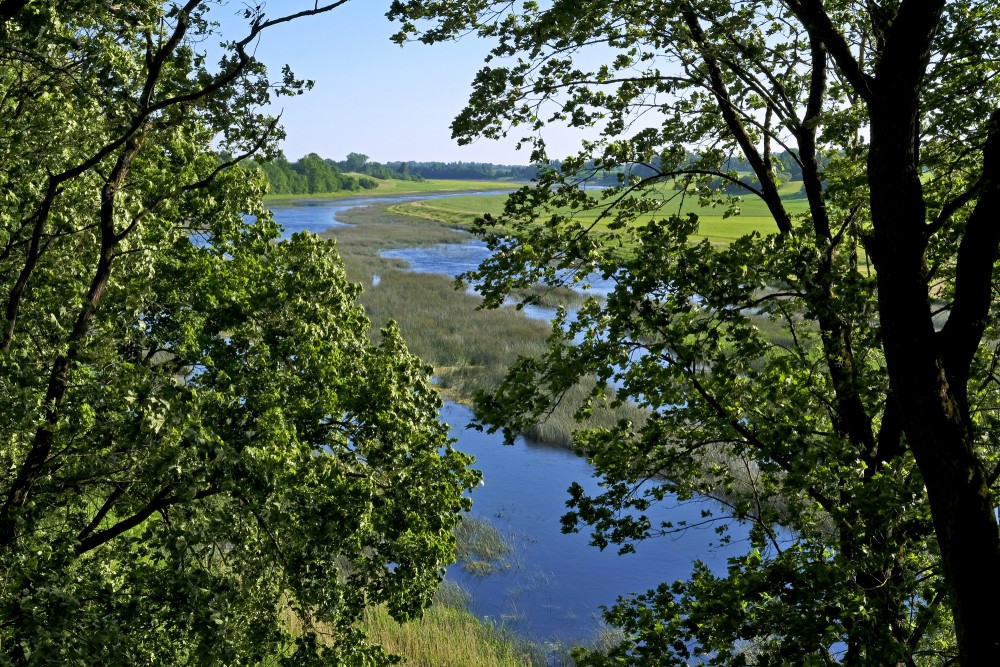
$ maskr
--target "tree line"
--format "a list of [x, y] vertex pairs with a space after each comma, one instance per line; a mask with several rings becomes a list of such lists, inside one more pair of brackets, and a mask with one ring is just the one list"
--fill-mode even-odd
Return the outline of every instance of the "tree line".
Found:
[[268, 182], [268, 191], [273, 194], [313, 194], [374, 189], [378, 187], [378, 181], [391, 179], [409, 181], [421, 181], [427, 179], [528, 181], [539, 173], [536, 166], [517, 166], [470, 162], [432, 162], [398, 161], [383, 163], [371, 160], [364, 154], [352, 152], [343, 160], [324, 159], [315, 153], [311, 153], [292, 163], [280, 151], [273, 159], [248, 163], [262, 170]]

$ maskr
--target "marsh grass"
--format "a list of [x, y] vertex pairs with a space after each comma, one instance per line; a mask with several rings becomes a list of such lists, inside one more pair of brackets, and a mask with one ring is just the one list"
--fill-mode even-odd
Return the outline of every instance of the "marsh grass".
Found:
[[[410, 350], [433, 366], [438, 387], [448, 399], [469, 404], [478, 392], [491, 392], [501, 383], [510, 365], [519, 356], [541, 356], [548, 349], [549, 323], [529, 318], [512, 306], [495, 309], [479, 309], [481, 298], [456, 288], [449, 276], [409, 272], [404, 261], [379, 257], [379, 252], [388, 248], [415, 247], [468, 240], [468, 233], [390, 213], [385, 204], [350, 210], [340, 218], [354, 226], [331, 229], [350, 278], [366, 287], [360, 298], [376, 331], [390, 320], [396, 321]], [[632, 405], [613, 409], [599, 406], [590, 419], [578, 424], [573, 416], [590, 387], [582, 387], [565, 397], [546, 421], [525, 434], [535, 441], [570, 446], [573, 429], [614, 425], [620, 419], [642, 420], [645, 413]], [[542, 305], [574, 305], [581, 298], [569, 289], [534, 292]]]
[[504, 535], [487, 520], [466, 514], [454, 530], [457, 543], [457, 562], [467, 573], [479, 576], [486, 576], [503, 569], [511, 569], [514, 565], [512, 558], [514, 550], [512, 537]]
[[503, 626], [478, 619], [466, 609], [470, 598], [468, 593], [456, 584], [444, 581], [437, 591], [432, 605], [424, 611], [420, 618], [401, 623], [392, 618], [385, 607], [368, 608], [364, 613], [362, 625], [369, 640], [383, 647], [388, 653], [401, 656], [405, 665], [416, 667], [543, 667], [549, 663], [546, 648], [522, 639]]
[[542, 647], [524, 641], [502, 626], [478, 619], [463, 607], [436, 601], [419, 619], [400, 624], [392, 619], [384, 608], [369, 609], [364, 618], [364, 626], [369, 637], [389, 652], [404, 657], [404, 664], [415, 667], [543, 667], [548, 664], [548, 656]]
[[[424, 667], [452, 666], [457, 667], [543, 667], [550, 664], [549, 653], [551, 648], [521, 638], [502, 625], [478, 618], [466, 609], [472, 596], [456, 583], [445, 581], [437, 589], [432, 604], [422, 614], [420, 618], [401, 623], [393, 619], [384, 606], [365, 609], [360, 625], [370, 641], [381, 646], [386, 652], [403, 657], [405, 665]], [[509, 557], [513, 550], [511, 543], [485, 520], [466, 516], [455, 530], [460, 561], [464, 558], [486, 559], [490, 562], [497, 562]], [[307, 629], [301, 618], [288, 608], [286, 621], [293, 633], [301, 633]], [[328, 636], [325, 626], [308, 626], [322, 637]]]

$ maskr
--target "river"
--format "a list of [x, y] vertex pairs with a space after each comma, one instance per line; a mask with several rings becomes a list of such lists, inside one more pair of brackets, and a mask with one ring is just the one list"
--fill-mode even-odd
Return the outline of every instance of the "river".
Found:
[[[592, 639], [601, 628], [600, 606], [613, 604], [619, 595], [646, 591], [660, 582], [687, 578], [697, 558], [721, 573], [728, 558], [742, 551], [743, 526], [733, 526], [733, 542], [720, 547], [713, 524], [641, 543], [634, 554], [619, 556], [613, 547], [603, 552], [589, 545], [587, 534], [562, 534], [560, 516], [566, 511], [567, 487], [576, 481], [592, 492], [599, 489], [587, 462], [564, 449], [519, 440], [513, 447], [503, 447], [501, 437], [466, 428], [472, 418], [470, 409], [450, 402], [442, 410], [442, 417], [451, 427], [457, 449], [474, 455], [485, 484], [473, 491], [473, 515], [488, 521], [512, 542], [515, 553], [495, 572], [485, 576], [473, 575], [456, 565], [449, 569], [447, 577], [471, 593], [470, 609], [480, 617], [492, 619], [531, 639], [565, 645]], [[387, 251], [382, 255], [407, 260], [411, 270], [443, 273], [453, 276], [475, 267], [486, 255], [485, 245], [472, 239], [465, 243]], [[336, 217], [339, 212], [383, 200], [367, 198], [358, 200], [308, 201], [274, 207], [275, 218], [289, 233], [300, 230], [321, 231], [342, 223]], [[658, 521], [701, 523], [703, 510], [714, 504], [709, 501], [667, 502], [646, 512], [656, 526]], [[548, 319], [549, 311], [540, 308], [527, 314]], [[393, 201], [435, 198], [426, 194]]]

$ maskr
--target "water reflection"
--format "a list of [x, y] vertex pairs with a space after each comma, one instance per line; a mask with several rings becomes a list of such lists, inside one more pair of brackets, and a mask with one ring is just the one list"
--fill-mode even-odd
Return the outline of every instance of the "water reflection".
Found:
[[[564, 449], [520, 441], [513, 447], [503, 447], [501, 436], [485, 434], [465, 427], [472, 419], [472, 412], [462, 405], [446, 404], [441, 415], [451, 426], [459, 450], [476, 455], [476, 467], [483, 471], [485, 484], [473, 491], [473, 515], [484, 518], [512, 540], [515, 549], [512, 566], [485, 577], [472, 575], [453, 565], [447, 577], [472, 592], [472, 608], [475, 614], [503, 622], [534, 639], [571, 643], [592, 637], [601, 627], [599, 606], [613, 604], [619, 595], [646, 591], [660, 582], [688, 577], [694, 560], [701, 559], [722, 574], [727, 558], [741, 552], [740, 541], [720, 547], [712, 525], [694, 528], [670, 537], [654, 538], [638, 545], [634, 554], [619, 556], [613, 546], [603, 552], [589, 545], [589, 535], [561, 533], [560, 516], [566, 512], [567, 487], [577, 481], [591, 494], [599, 490], [589, 463]], [[702, 510], [717, 508], [708, 499], [680, 504], [670, 500], [646, 513], [655, 526], [660, 521], [700, 523]], [[743, 538], [746, 529], [738, 525], [732, 527], [733, 538]]]

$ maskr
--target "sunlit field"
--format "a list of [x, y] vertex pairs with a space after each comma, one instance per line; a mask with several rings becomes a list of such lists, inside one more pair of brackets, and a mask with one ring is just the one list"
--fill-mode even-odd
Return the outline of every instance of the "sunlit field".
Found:
[[[706, 238], [712, 243], [725, 244], [753, 232], [766, 235], [777, 231], [774, 221], [763, 201], [752, 195], [743, 196], [738, 205], [738, 214], [727, 216], [724, 208], [700, 205], [693, 197], [683, 198], [666, 184], [655, 191], [664, 201], [658, 212], [641, 216], [636, 224], [655, 218], [694, 213], [699, 217], [699, 234], [693, 239]], [[496, 194], [406, 203], [393, 206], [392, 211], [412, 216], [462, 226], [471, 225], [473, 221], [487, 213], [494, 217], [501, 215], [508, 195]], [[807, 211], [807, 202], [803, 195], [801, 182], [791, 182], [782, 186], [780, 193], [790, 214], [795, 215]], [[582, 223], [594, 223], [596, 232], [606, 228], [606, 221], [601, 219], [600, 208], [596, 210], [559, 210], [563, 214], [570, 214]], [[601, 202], [596, 190], [594, 196], [596, 205]]]

